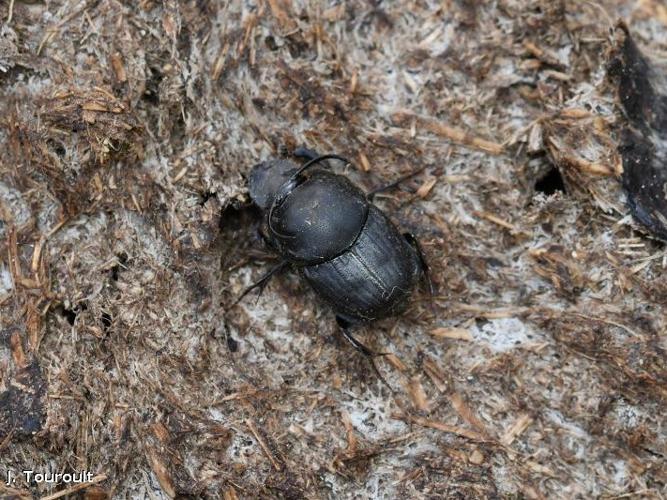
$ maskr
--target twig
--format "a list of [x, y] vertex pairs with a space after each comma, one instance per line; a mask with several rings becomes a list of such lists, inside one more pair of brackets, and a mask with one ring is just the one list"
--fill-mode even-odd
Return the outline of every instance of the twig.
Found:
[[456, 128], [432, 119], [420, 116], [408, 111], [399, 111], [392, 116], [393, 120], [399, 123], [403, 123], [409, 120], [416, 120], [419, 125], [431, 132], [447, 139], [455, 143], [462, 144], [469, 147], [487, 152], [492, 154], [499, 155], [504, 152], [504, 148], [502, 144], [471, 135], [462, 129]]
[[14, 426], [7, 434], [6, 436], [0, 444], [0, 451], [4, 449], [9, 443], [14, 434], [15, 430]]
[[532, 424], [533, 420], [531, 416], [527, 414], [524, 414], [519, 417], [501, 438], [500, 441], [503, 445], [507, 446], [511, 445], [516, 438], [520, 435]]
[[478, 441], [489, 441], [489, 438], [478, 432], [466, 429], [456, 426], [449, 425], [445, 423], [416, 416], [408, 415], [397, 415], [391, 417], [400, 420], [405, 420], [418, 425], [438, 430], [443, 432], [455, 434], [470, 439]]
[[107, 479], [106, 474], [100, 474], [88, 482], [78, 484], [66, 489], [51, 495], [47, 496], [41, 498], [41, 500], [54, 500], [62, 497], [76, 492], [103, 481]]
[[13, 15], [14, 0], [10, 0], [8, 10], [8, 15], [6, 23], [8, 25], [11, 23]]
[[275, 459], [270, 450], [260, 435], [256, 428], [254, 424], [251, 419], [246, 419], [245, 423], [252, 433], [269, 459], [276, 470], [279, 471], [283, 468], [281, 466]]

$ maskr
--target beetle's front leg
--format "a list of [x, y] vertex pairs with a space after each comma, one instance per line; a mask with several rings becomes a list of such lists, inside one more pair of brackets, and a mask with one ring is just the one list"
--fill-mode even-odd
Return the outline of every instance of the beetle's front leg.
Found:
[[280, 272], [289, 266], [289, 261], [283, 261], [272, 268], [267, 272], [257, 281], [243, 291], [242, 293], [234, 303], [233, 305], [237, 304], [251, 291], [256, 288], [260, 288], [259, 289], [258, 299], [260, 297], [264, 289], [267, 285], [271, 278], [276, 274]]

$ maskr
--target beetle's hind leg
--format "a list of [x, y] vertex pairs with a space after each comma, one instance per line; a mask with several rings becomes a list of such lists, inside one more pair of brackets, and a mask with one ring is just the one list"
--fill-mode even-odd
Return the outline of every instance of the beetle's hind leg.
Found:
[[362, 353], [364, 356], [372, 358], [379, 354], [367, 347], [362, 343], [355, 338], [350, 331], [352, 325], [349, 321], [342, 317], [337, 315], [336, 317], [336, 321], [344, 338], [354, 347], [354, 349]]
[[369, 360], [373, 370], [381, 382], [393, 393], [395, 392], [382, 375], [377, 367], [375, 363], [375, 358], [379, 356], [383, 356], [390, 353], [377, 353], [366, 346], [355, 338], [350, 331], [352, 324], [343, 317], [336, 315], [336, 321], [342, 335], [354, 348], [356, 350], [361, 353]]
[[407, 241], [411, 245], [416, 253], [419, 260], [420, 265], [423, 276], [424, 281], [428, 288], [429, 294], [434, 297], [435, 293], [435, 289], [430, 275], [430, 268], [426, 259], [424, 253], [420, 244], [416, 237], [411, 233], [407, 232], [402, 234]]
[[256, 288], [259, 288], [258, 300], [261, 295], [263, 291], [272, 277], [276, 274], [282, 271], [289, 266], [289, 261], [283, 261], [272, 268], [267, 272], [257, 281], [244, 290], [234, 303], [233, 305], [237, 304], [251, 291]]

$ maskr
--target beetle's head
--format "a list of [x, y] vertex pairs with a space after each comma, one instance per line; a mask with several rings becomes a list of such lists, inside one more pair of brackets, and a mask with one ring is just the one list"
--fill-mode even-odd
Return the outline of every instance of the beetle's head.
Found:
[[297, 168], [292, 162], [282, 159], [271, 159], [258, 164], [252, 168], [249, 179], [249, 194], [254, 203], [263, 210], [268, 210], [271, 206], [277, 196], [289, 186], [284, 186], [290, 179], [297, 170]]

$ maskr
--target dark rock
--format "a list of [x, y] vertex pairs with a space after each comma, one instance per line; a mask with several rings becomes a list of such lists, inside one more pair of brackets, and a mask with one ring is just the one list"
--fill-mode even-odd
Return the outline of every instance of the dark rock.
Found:
[[611, 62], [610, 73], [617, 81], [619, 101], [628, 121], [627, 127], [623, 130], [619, 150], [623, 158], [623, 171], [622, 182], [627, 195], [627, 203], [635, 219], [645, 226], [658, 238], [667, 240], [667, 87], [665, 75], [661, 74], [640, 51], [630, 35], [628, 27], [620, 23], [619, 27], [622, 37], [616, 56]]

